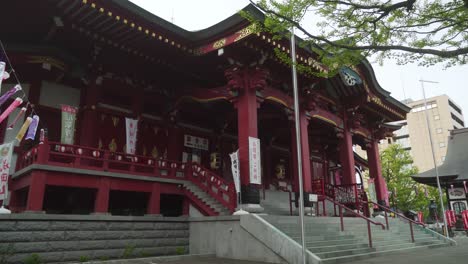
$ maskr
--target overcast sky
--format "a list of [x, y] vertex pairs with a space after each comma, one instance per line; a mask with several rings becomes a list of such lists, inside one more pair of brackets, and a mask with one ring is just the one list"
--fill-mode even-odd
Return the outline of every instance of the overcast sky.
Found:
[[[453, 99], [456, 104], [460, 105], [464, 114], [468, 109], [468, 65], [464, 66], [452, 67], [444, 70], [442, 66], [435, 66], [427, 68], [418, 66], [414, 64], [399, 66], [391, 61], [385, 61], [383, 67], [373, 62], [373, 66], [378, 80], [381, 86], [392, 93], [392, 96], [399, 100], [406, 98], [411, 98], [415, 100], [422, 98], [420, 79], [440, 82], [437, 84], [425, 84], [426, 92], [427, 97], [442, 94], [446, 94]], [[148, 11], [185, 29], [193, 31], [202, 29], [210, 26], [230, 16], [248, 4], [248, 0], [149, 0], [130, 0]]]

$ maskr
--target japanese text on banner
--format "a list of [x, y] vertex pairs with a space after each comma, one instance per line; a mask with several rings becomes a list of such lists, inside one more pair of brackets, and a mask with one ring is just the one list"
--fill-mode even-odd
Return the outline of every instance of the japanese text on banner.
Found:
[[8, 143], [6, 144], [0, 145], [0, 200], [4, 200], [7, 199], [8, 191], [8, 179], [10, 171], [11, 161], [12, 151], [13, 145], [12, 143]]

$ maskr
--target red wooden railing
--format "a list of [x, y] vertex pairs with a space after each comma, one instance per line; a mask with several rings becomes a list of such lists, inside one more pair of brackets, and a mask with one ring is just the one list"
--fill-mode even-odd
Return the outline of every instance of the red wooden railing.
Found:
[[399, 218], [403, 220], [408, 222], [410, 228], [410, 232], [411, 240], [413, 243], [415, 242], [413, 228], [413, 224], [423, 226], [421, 227], [425, 227], [425, 224], [420, 222], [417, 222], [411, 219], [410, 219], [403, 215], [389, 208], [389, 207], [378, 204], [371, 201], [361, 201], [368, 206], [369, 204], [373, 204], [371, 205], [376, 206], [384, 211], [385, 214], [386, 224], [387, 229], [389, 229], [388, 219], [387, 212], [390, 212], [394, 214]]
[[234, 182], [228, 183], [225, 180], [209, 170], [194, 162], [191, 167], [191, 172], [189, 176], [189, 180], [190, 180], [206, 192], [208, 193], [219, 202], [225, 206], [232, 212], [234, 212], [237, 205], [237, 195], [235, 189]]
[[362, 205], [360, 202], [361, 198], [364, 194], [362, 186], [359, 184], [347, 184], [339, 185], [325, 184], [324, 189], [325, 195], [332, 198], [336, 201], [340, 203], [345, 205], [352, 206], [359, 210], [362, 210]]
[[339, 214], [341, 227], [341, 231], [344, 231], [343, 210], [343, 209], [349, 212], [357, 217], [364, 219], [367, 223], [368, 238], [369, 242], [369, 247], [371, 248], [373, 247], [372, 240], [371, 224], [382, 227], [382, 229], [385, 229], [385, 227], [382, 223], [378, 222], [376, 222], [360, 214], [340, 203], [336, 201], [329, 197], [324, 197], [324, 199], [329, 201], [333, 203], [336, 208], [337, 205], [340, 209], [339, 210]]
[[46, 141], [42, 144], [36, 145], [28, 151], [20, 154], [17, 161], [16, 172], [33, 164], [39, 164], [64, 167], [121, 173], [153, 177], [172, 178], [190, 180], [225, 206], [226, 206], [232, 213], [237, 205], [236, 200], [237, 199], [235, 189], [232, 183], [228, 184], [224, 179], [197, 164], [187, 164], [182, 162], [163, 159], [156, 159], [151, 157], [115, 152], [89, 147], [74, 145], [69, 145], [56, 142], [48, 142]]

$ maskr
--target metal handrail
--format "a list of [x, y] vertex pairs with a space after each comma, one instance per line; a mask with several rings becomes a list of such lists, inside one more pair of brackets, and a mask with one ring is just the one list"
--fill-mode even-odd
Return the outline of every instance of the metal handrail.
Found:
[[414, 221], [403, 215], [397, 212], [386, 206], [381, 205], [371, 201], [361, 201], [361, 202], [369, 204], [372, 204], [382, 209], [384, 209], [386, 222], [387, 230], [389, 229], [388, 219], [387, 214], [387, 212], [389, 212], [393, 213], [403, 219], [407, 220], [409, 224], [410, 228], [411, 238], [411, 240], [414, 244], [415, 240], [414, 237], [413, 224], [420, 225], [425, 228], [426, 227], [424, 223]]
[[356, 216], [361, 218], [367, 221], [367, 227], [369, 243], [369, 247], [371, 248], [373, 247], [372, 242], [371, 226], [370, 225], [371, 223], [377, 226], [381, 226], [383, 230], [385, 230], [385, 226], [381, 223], [380, 222], [376, 222], [358, 213], [342, 204], [337, 202], [330, 198], [324, 195], [324, 199], [327, 200], [340, 207], [339, 214], [340, 212], [340, 217], [341, 231], [344, 231], [344, 227], [343, 214], [342, 208], [350, 212]]

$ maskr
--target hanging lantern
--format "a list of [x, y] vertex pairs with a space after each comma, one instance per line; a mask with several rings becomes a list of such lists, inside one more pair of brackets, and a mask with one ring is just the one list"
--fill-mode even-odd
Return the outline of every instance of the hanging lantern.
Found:
[[3, 120], [7, 118], [10, 113], [24, 101], [21, 98], [17, 97], [9, 106], [0, 116], [0, 123], [4, 121]]
[[43, 144], [45, 140], [45, 130], [43, 129], [40, 130], [40, 134], [39, 141], [40, 139], [40, 144]]
[[37, 129], [39, 122], [39, 116], [35, 115], [34, 114], [33, 119], [31, 125], [30, 124], [28, 132], [26, 136], [26, 140], [34, 140], [36, 135]]
[[2, 81], [8, 79], [9, 77], [9, 76], [8, 72], [5, 71], [6, 63], [2, 61], [0, 61], [0, 88], [1, 90]]
[[16, 136], [16, 141], [17, 139], [20, 143], [21, 142], [27, 129], [28, 129], [33, 119], [30, 117], [28, 117], [21, 128]]
[[279, 163], [275, 166], [275, 177], [276, 175], [277, 179], [282, 180], [286, 177], [286, 170], [285, 166], [284, 161], [282, 158]]
[[10, 89], [10, 90], [0, 97], [0, 106], [4, 104], [10, 97], [14, 95], [17, 91], [22, 90], [21, 86], [19, 85], [14, 85], [16, 86]]
[[214, 152], [210, 154], [210, 168], [216, 170], [220, 168], [221, 164], [221, 156], [219, 152]]
[[24, 106], [16, 116], [12, 123], [8, 126], [7, 130], [13, 129], [13, 128], [16, 124], [20, 117], [25, 113], [27, 109]]

